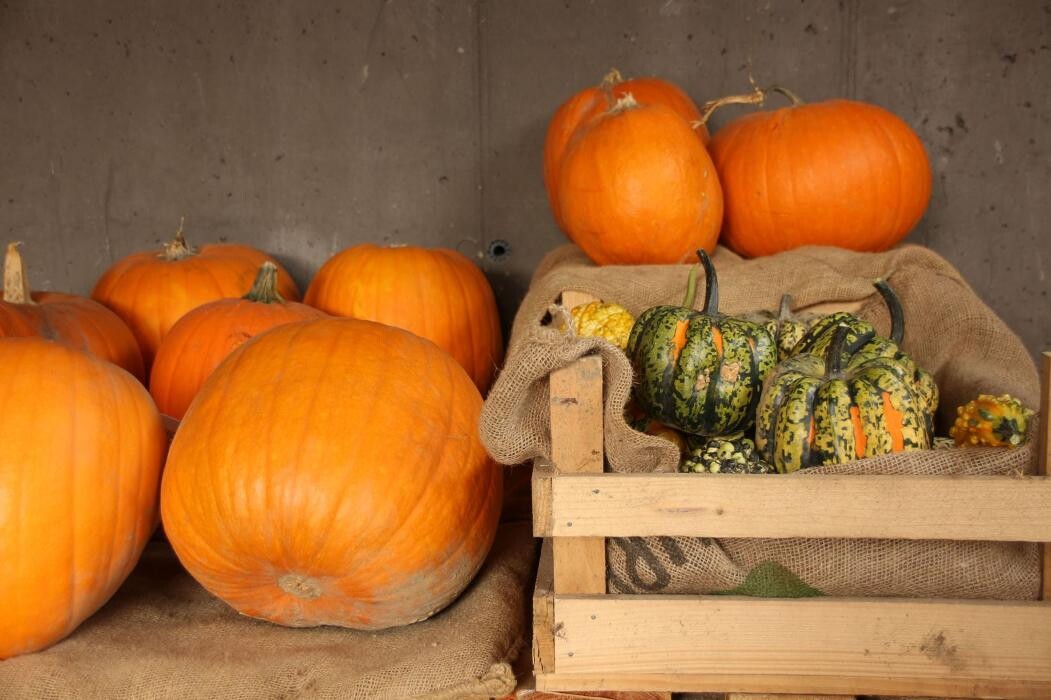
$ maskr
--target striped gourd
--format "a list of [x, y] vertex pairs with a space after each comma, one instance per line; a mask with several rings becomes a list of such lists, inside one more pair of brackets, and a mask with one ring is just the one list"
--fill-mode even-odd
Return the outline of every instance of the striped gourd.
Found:
[[927, 401], [914, 380], [915, 365], [906, 356], [894, 357], [849, 352], [846, 345], [853, 329], [841, 324], [833, 333], [824, 358], [812, 353], [799, 354], [780, 364], [765, 385], [757, 412], [756, 446], [763, 458], [783, 474], [807, 467], [836, 464], [887, 453], [930, 448], [932, 418]]
[[769, 332], [774, 339], [777, 347], [779, 361], [785, 359], [793, 354], [793, 350], [805, 334], [819, 322], [824, 316], [820, 314], [806, 313], [794, 314], [791, 309], [792, 296], [785, 293], [781, 298], [779, 309], [776, 314], [769, 311], [762, 311], [749, 314], [741, 318], [760, 324]]
[[708, 436], [725, 435], [751, 426], [764, 379], [776, 364], [776, 348], [770, 334], [758, 324], [718, 313], [718, 284], [714, 267], [704, 250], [699, 250], [698, 255], [706, 273], [706, 294], [703, 310], [693, 310], [697, 283], [697, 265], [691, 269], [683, 306], [659, 306], [648, 309], [639, 316], [632, 330], [626, 351], [635, 369], [635, 396], [644, 410], [659, 421], [689, 433]]

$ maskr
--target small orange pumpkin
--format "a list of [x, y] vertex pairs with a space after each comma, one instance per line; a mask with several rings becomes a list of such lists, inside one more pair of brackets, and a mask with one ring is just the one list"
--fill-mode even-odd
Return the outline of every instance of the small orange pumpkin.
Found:
[[[277, 263], [265, 253], [249, 246], [232, 244], [211, 244], [195, 249], [186, 244], [181, 224], [175, 238], [164, 246], [163, 252], [141, 252], [130, 255], [111, 266], [98, 281], [92, 293], [92, 298], [110, 308], [128, 324], [139, 343], [148, 372], [162, 339], [175, 322], [189, 311], [205, 303], [224, 298], [238, 297], [250, 286], [260, 265], [268, 260]], [[278, 291], [286, 299], [298, 301], [300, 297], [296, 283], [278, 263]]]
[[377, 629], [406, 624], [431, 616], [458, 596], [478, 571], [493, 541], [500, 513], [502, 472], [488, 457], [476, 432], [482, 399], [475, 385], [453, 358], [428, 341], [392, 326], [342, 317], [284, 325], [254, 338], [223, 362], [202, 389], [174, 438], [163, 478], [161, 504], [165, 532], [183, 565], [203, 586], [243, 614], [289, 626], [335, 625], [360, 629]]
[[161, 419], [144, 387], [126, 371], [91, 355], [36, 337], [0, 338], [0, 367], [4, 377], [0, 385], [0, 540], [0, 559], [4, 567], [0, 590], [0, 659], [43, 649], [66, 637], [110, 598], [132, 570], [156, 525], [159, 481], [167, 440]]
[[503, 357], [502, 331], [493, 291], [482, 271], [464, 255], [449, 249], [428, 249], [411, 246], [382, 247], [372, 244], [360, 244], [337, 253], [321, 267], [307, 290], [304, 302], [331, 314], [375, 321], [405, 329], [430, 340], [452, 355], [467, 372], [481, 392], [486, 392]]
[[896, 115], [876, 105], [846, 99], [806, 104], [784, 88], [771, 88], [748, 95], [724, 98], [706, 105], [705, 118], [725, 103], [762, 103], [769, 91], [786, 94], [794, 104], [774, 111], [754, 113], [731, 121], [714, 135], [709, 148], [722, 183], [726, 209], [721, 242], [736, 252], [749, 257], [768, 255], [805, 245], [831, 245], [862, 251], [884, 251], [903, 239], [922, 217], [931, 196], [931, 172], [924, 146], [910, 127]]
[[277, 266], [268, 260], [261, 267], [253, 287], [244, 297], [214, 301], [196, 308], [178, 320], [161, 342], [151, 371], [150, 390], [162, 414], [181, 420], [200, 388], [222, 360], [247, 340], [265, 331], [282, 324], [326, 317], [325, 313], [308, 305], [285, 301], [277, 291]]
[[709, 136], [707, 128], [699, 122], [701, 114], [693, 100], [680, 88], [671, 82], [655, 77], [624, 80], [618, 70], [612, 69], [598, 86], [585, 88], [560, 105], [550, 120], [545, 139], [543, 154], [543, 173], [549, 201], [555, 221], [562, 228], [561, 207], [558, 198], [558, 182], [562, 159], [574, 135], [581, 126], [592, 122], [613, 107], [617, 101], [630, 94], [638, 104], [662, 104], [670, 108], [692, 125], [696, 124], [695, 132], [703, 144], [708, 144]]
[[713, 251], [723, 217], [722, 190], [710, 157], [686, 120], [664, 105], [639, 105], [628, 95], [602, 116], [579, 129], [561, 163], [558, 194], [565, 232], [596, 264], [658, 264], [679, 263], [693, 257], [698, 248]]
[[123, 368], [142, 382], [145, 378], [141, 352], [133, 334], [120, 318], [104, 306], [90, 299], [73, 295], [54, 292], [30, 292], [23, 259], [18, 249], [19, 243], [12, 243], [7, 246], [3, 274], [4, 284], [2, 301], [0, 305], [0, 337], [21, 337], [36, 336], [60, 342], [69, 346], [95, 355]]

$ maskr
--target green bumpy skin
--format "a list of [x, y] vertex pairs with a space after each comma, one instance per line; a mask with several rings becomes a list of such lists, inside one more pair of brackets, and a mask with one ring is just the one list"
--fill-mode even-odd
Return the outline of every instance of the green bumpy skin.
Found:
[[782, 361], [793, 355], [794, 350], [806, 333], [825, 317], [823, 315], [806, 313], [798, 315], [793, 314], [791, 310], [791, 296], [786, 294], [782, 296], [779, 310], [776, 314], [768, 311], [758, 312], [742, 316], [743, 319], [759, 324], [769, 333], [774, 340], [778, 354], [778, 361]]
[[770, 334], [759, 325], [723, 315], [700, 312], [682, 307], [662, 306], [648, 309], [637, 320], [628, 341], [627, 353], [636, 371], [635, 395], [643, 409], [658, 420], [688, 433], [710, 436], [722, 435], [747, 428], [752, 424], [763, 381], [776, 364], [776, 348]]
[[757, 411], [756, 446], [761, 456], [783, 474], [803, 468], [836, 464], [892, 452], [931, 448], [933, 433], [933, 416], [925, 389], [915, 381], [916, 365], [906, 356], [887, 356], [862, 352], [850, 355], [846, 345], [853, 329], [843, 325], [833, 336], [824, 359], [811, 353], [798, 355], [780, 364], [766, 384]]
[[680, 472], [703, 473], [769, 474], [777, 472], [770, 464], [760, 458], [756, 450], [754, 442], [741, 431], [731, 435], [708, 438], [691, 437], [686, 440], [690, 451], [680, 466]]

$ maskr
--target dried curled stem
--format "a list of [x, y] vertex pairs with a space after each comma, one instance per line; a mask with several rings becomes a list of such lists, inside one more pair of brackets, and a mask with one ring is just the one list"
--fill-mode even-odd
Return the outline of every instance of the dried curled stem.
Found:
[[750, 93], [739, 95], [728, 96], [707, 102], [702, 109], [700, 118], [691, 125], [695, 128], [705, 126], [713, 113], [718, 109], [727, 105], [738, 104], [763, 105], [769, 93], [778, 93], [790, 99], [793, 107], [801, 105], [805, 103], [800, 97], [790, 90], [780, 86], [774, 85], [764, 88], [756, 88]]
[[22, 242], [10, 242], [7, 247], [3, 272], [3, 293], [2, 300], [9, 303], [22, 304], [33, 304], [24, 261], [18, 249]]
[[196, 254], [195, 250], [187, 244], [184, 235], [184, 217], [180, 217], [180, 223], [174, 238], [170, 241], [164, 244], [164, 251], [158, 256], [170, 262], [181, 260]]

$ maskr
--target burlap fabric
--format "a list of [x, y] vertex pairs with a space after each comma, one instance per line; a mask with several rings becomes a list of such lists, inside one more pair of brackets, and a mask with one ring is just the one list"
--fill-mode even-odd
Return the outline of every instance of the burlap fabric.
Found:
[[527, 522], [502, 525], [488, 560], [472, 585], [452, 606], [425, 622], [381, 632], [358, 632], [334, 628], [290, 629], [243, 617], [206, 592], [184, 571], [166, 544], [151, 541], [137, 569], [112, 600], [67, 639], [44, 651], [0, 662], [0, 697], [6, 700], [63, 698], [119, 700], [210, 698], [227, 700], [269, 698], [415, 698], [446, 699], [499, 697], [513, 691], [516, 682], [510, 665], [525, 643], [529, 583], [537, 550]]
[[[776, 308], [782, 294], [791, 293], [796, 309], [827, 303], [860, 304], [857, 313], [886, 334], [890, 316], [871, 283], [874, 278], [885, 277], [901, 298], [906, 318], [905, 350], [934, 375], [941, 393], [937, 433], [946, 435], [955, 407], [982, 393], [1011, 393], [1033, 408], [1039, 405], [1036, 368], [1022, 343], [971, 289], [952, 266], [929, 249], [905, 246], [880, 254], [857, 253], [834, 248], [808, 247], [765, 258], [745, 260], [720, 247], [713, 258], [719, 272], [721, 309], [729, 314]], [[777, 562], [809, 587], [830, 595], [1035, 599], [1039, 588], [1039, 549], [1034, 545], [1011, 543], [860, 540], [627, 538], [608, 541], [609, 585], [613, 592], [705, 593], [738, 589], [752, 572], [747, 589], [763, 594], [762, 563]], [[600, 339], [575, 337], [550, 323], [551, 307], [563, 290], [578, 290], [623, 305], [636, 315], [652, 305], [681, 303], [688, 266], [595, 267], [575, 246], [562, 246], [542, 260], [515, 320], [505, 366], [482, 409], [481, 434], [488, 451], [501, 463], [514, 464], [550, 455], [548, 374], [585, 354], [601, 353], [604, 365], [605, 445], [610, 470], [625, 472], [676, 470], [678, 452], [669, 442], [633, 431], [624, 421], [623, 408], [633, 380], [630, 365], [623, 353]], [[1015, 449], [954, 449], [897, 454], [814, 470], [783, 478], [820, 478], [821, 474], [931, 474], [1022, 475], [1035, 471], [1035, 445]], [[783, 577], [776, 576], [766, 594], [785, 595]]]

